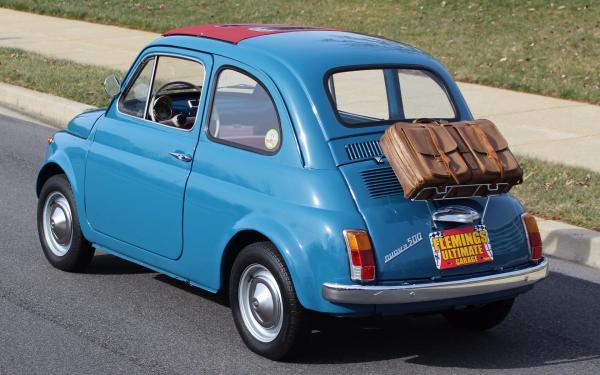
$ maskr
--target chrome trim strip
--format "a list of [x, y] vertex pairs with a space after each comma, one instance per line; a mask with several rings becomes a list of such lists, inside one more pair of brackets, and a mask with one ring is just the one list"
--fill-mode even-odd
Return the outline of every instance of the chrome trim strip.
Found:
[[146, 102], [144, 110], [143, 119], [147, 119], [149, 107], [150, 107], [150, 98], [152, 94], [152, 91], [154, 83], [156, 71], [159, 59], [157, 55], [156, 55], [152, 57], [153, 61], [152, 74], [151, 72], [150, 82], [147, 95], [146, 98]]
[[322, 287], [323, 297], [330, 302], [342, 304], [400, 304], [437, 301], [497, 292], [531, 285], [547, 277], [548, 273], [548, 261], [545, 257], [538, 265], [520, 270], [497, 274], [454, 281], [422, 284], [415, 284], [391, 286], [345, 285], [330, 283], [324, 283]]

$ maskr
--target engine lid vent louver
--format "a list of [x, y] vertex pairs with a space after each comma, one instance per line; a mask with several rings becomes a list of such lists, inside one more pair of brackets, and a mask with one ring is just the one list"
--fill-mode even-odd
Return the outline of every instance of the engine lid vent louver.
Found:
[[345, 148], [349, 160], [351, 161], [363, 159], [367, 159], [384, 156], [378, 140], [367, 141], [347, 144], [346, 143]]
[[398, 180], [391, 167], [384, 167], [382, 168], [369, 169], [361, 171], [361, 176], [371, 198], [378, 198], [393, 195], [403, 194], [403, 190]]

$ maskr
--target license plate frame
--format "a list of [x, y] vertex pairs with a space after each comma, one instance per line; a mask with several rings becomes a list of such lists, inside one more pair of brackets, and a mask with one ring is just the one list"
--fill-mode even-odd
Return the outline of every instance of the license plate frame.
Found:
[[487, 229], [484, 225], [472, 225], [463, 227], [432, 231], [429, 236], [435, 264], [438, 270], [444, 270], [471, 265], [493, 262], [493, 254]]

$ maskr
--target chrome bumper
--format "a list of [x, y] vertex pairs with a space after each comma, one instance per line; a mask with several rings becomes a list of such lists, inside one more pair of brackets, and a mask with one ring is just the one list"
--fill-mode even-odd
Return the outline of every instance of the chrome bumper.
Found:
[[412, 284], [392, 286], [345, 285], [325, 283], [322, 288], [323, 297], [330, 302], [342, 304], [399, 304], [425, 302], [443, 300], [497, 292], [531, 285], [545, 278], [548, 273], [548, 259], [543, 259], [541, 263], [535, 266], [520, 270], [498, 274], [455, 281], [421, 284]]

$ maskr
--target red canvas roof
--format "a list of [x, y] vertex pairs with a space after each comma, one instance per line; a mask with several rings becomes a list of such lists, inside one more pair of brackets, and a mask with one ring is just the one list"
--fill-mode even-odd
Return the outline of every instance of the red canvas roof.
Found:
[[203, 37], [215, 39], [233, 43], [237, 43], [245, 39], [265, 35], [290, 32], [309, 31], [316, 31], [335, 30], [333, 29], [312, 27], [297, 25], [273, 24], [209, 24], [192, 26], [173, 29], [168, 31], [163, 34], [164, 36], [175, 35], [183, 35]]

